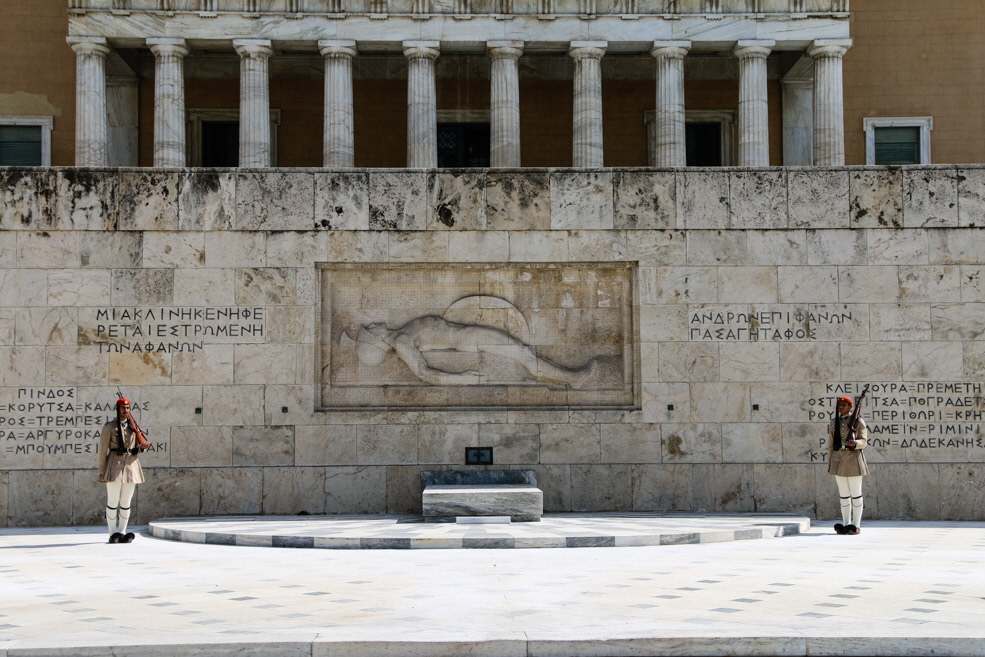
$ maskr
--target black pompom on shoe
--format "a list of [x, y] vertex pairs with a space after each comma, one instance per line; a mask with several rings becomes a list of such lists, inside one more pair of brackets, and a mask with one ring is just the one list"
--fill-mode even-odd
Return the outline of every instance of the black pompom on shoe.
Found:
[[110, 537], [108, 542], [112, 544], [119, 543], [123, 541], [124, 535], [118, 532], [114, 532]]
[[135, 538], [135, 534], [131, 532], [129, 532], [124, 535], [122, 540], [121, 542], [127, 543], [131, 543], [133, 542]]
[[844, 533], [850, 535], [856, 535], [860, 534], [860, 530], [857, 526], [853, 525], [847, 525], [845, 529]]
[[840, 535], [845, 533], [845, 529], [846, 529], [844, 525], [840, 523], [836, 523], [834, 526], [835, 533]]

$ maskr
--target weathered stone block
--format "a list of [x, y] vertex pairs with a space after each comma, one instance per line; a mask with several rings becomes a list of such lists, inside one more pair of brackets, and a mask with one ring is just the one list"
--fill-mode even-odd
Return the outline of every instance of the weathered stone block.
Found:
[[838, 301], [838, 268], [834, 266], [799, 266], [795, 267], [781, 266], [777, 268], [778, 290], [777, 298], [780, 303], [829, 303]]
[[727, 463], [779, 463], [783, 462], [781, 425], [777, 423], [760, 423], [722, 423], [722, 445], [723, 461]]
[[[7, 502], [10, 526], [50, 526], [67, 525], [72, 523], [73, 496], [73, 470], [15, 470], [8, 473], [7, 494]], [[101, 504], [105, 505], [105, 496]]]
[[298, 171], [289, 173], [273, 172], [245, 172], [237, 174], [236, 187], [236, 214], [233, 228], [241, 230], [310, 230], [314, 225], [314, 174]]
[[647, 464], [632, 466], [632, 511], [678, 512], [694, 508], [692, 485], [694, 481], [693, 466], [680, 464], [668, 465]]
[[788, 227], [787, 178], [784, 170], [737, 170], [729, 172], [729, 229], [784, 229]]
[[690, 169], [686, 172], [677, 172], [677, 214], [679, 227], [689, 229], [723, 229], [728, 227], [730, 218], [729, 195], [729, 174], [724, 171]]
[[596, 172], [550, 172], [551, 228], [555, 230], [587, 229], [592, 230], [604, 230], [613, 228], [613, 192], [612, 173], [604, 171]]
[[236, 214], [236, 184], [238, 173], [203, 171], [194, 173], [182, 172], [179, 179], [178, 212], [178, 227], [182, 230], [224, 231], [222, 236], [230, 236], [227, 232], [234, 227]]
[[571, 466], [571, 501], [572, 511], [583, 512], [591, 510], [604, 511], [629, 511], [634, 508], [631, 476], [632, 465], [582, 464]]
[[296, 515], [301, 513], [310, 514], [325, 514], [326, 494], [326, 469], [319, 467], [264, 467], [263, 472], [263, 489], [262, 512], [266, 514], [277, 514]]
[[150, 268], [179, 268], [184, 269], [202, 267], [205, 262], [205, 234], [200, 232], [170, 232], [148, 231], [144, 233], [143, 247], [142, 266]]
[[690, 508], [707, 510], [712, 512], [745, 513], [757, 510], [753, 493], [753, 465], [709, 465], [692, 465], [691, 480], [693, 504]]
[[329, 465], [346, 465], [356, 462], [357, 454], [356, 425], [332, 425], [330, 426], [297, 426], [295, 430], [295, 456], [296, 464], [302, 466]]
[[416, 171], [381, 171], [369, 173], [369, 204], [370, 210], [369, 229], [374, 230], [390, 230], [409, 231], [426, 230], [428, 215], [428, 203], [427, 194], [428, 182], [426, 172]]
[[601, 424], [601, 463], [621, 463], [628, 464], [651, 463], [660, 463], [662, 459], [662, 454], [660, 424], [623, 424]]
[[174, 171], [160, 170], [145, 170], [119, 172], [116, 194], [117, 227], [122, 230], [162, 231], [172, 231], [178, 228], [179, 173]]
[[662, 463], [722, 463], [722, 437], [720, 424], [662, 424], [661, 429]]
[[815, 492], [814, 467], [809, 465], [754, 464], [753, 469], [753, 490], [756, 510], [762, 512], [798, 513], [810, 515], [814, 514], [816, 497]]
[[757, 230], [747, 232], [747, 246], [749, 254], [749, 264], [760, 265], [805, 265], [808, 260], [806, 231], [784, 230]]
[[174, 274], [174, 303], [179, 306], [212, 307], [226, 307], [236, 305], [235, 296], [236, 282], [235, 271], [231, 269], [175, 269]]
[[985, 167], [958, 167], [957, 172], [958, 196], [958, 226], [985, 226]]
[[927, 340], [931, 339], [931, 326], [930, 307], [925, 304], [869, 304], [869, 312], [870, 338], [874, 340], [898, 340], [902, 341]]
[[866, 231], [868, 264], [878, 265], [887, 264], [907, 264], [912, 265], [928, 263], [928, 245], [925, 231], [921, 230], [870, 230]]
[[614, 211], [613, 228], [632, 230], [673, 229], [677, 228], [677, 176], [675, 172], [651, 172], [622, 171], [613, 173]]
[[314, 228], [325, 230], [366, 230], [370, 228], [369, 172], [356, 172], [350, 173], [335, 171], [330, 173], [314, 173]]
[[667, 342], [661, 344], [659, 350], [659, 374], [660, 380], [669, 382], [678, 381], [689, 382], [712, 381], [718, 381], [720, 376], [719, 344], [713, 342], [703, 343], [682, 342], [678, 343]]
[[82, 267], [91, 268], [136, 268], [142, 266], [144, 233], [140, 232], [113, 232], [94, 231], [80, 233], [80, 262]]
[[52, 204], [54, 217], [58, 217], [53, 227], [65, 230], [113, 230], [119, 226], [118, 206], [116, 201], [118, 177], [103, 175], [98, 172], [82, 169], [57, 170], [55, 184], [57, 188]]
[[171, 437], [171, 466], [177, 468], [225, 467], [233, 465], [232, 449], [233, 441], [233, 428], [228, 426], [221, 427], [179, 426], [173, 429]]
[[901, 301], [946, 302], [956, 302], [962, 300], [962, 289], [961, 268], [957, 266], [901, 266], [899, 272]]
[[230, 468], [205, 468], [201, 470], [201, 515], [259, 514], [262, 508], [263, 470], [259, 467], [232, 467]]
[[902, 171], [898, 169], [849, 169], [849, 198], [851, 227], [893, 227], [898, 228], [903, 226], [903, 178]]
[[326, 513], [381, 513], [398, 511], [388, 507], [388, 488], [391, 483], [388, 476], [388, 468], [376, 466], [350, 466], [346, 467], [326, 467], [325, 472], [325, 498], [324, 507]]
[[780, 345], [780, 380], [785, 381], [826, 381], [837, 380], [840, 375], [842, 364], [840, 347], [839, 343], [788, 343]]
[[779, 355], [779, 344], [775, 342], [761, 343], [723, 343], [720, 347], [720, 381], [774, 381], [778, 379], [780, 370]]
[[545, 464], [562, 463], [599, 463], [601, 458], [601, 439], [599, 425], [545, 425], [541, 427], [540, 438], [540, 462]]
[[357, 428], [357, 465], [398, 465], [417, 464], [418, 446], [418, 428], [413, 425], [362, 425]]
[[432, 230], [485, 230], [486, 223], [485, 173], [477, 169], [472, 171], [432, 173], [428, 174], [428, 216], [427, 229]]
[[[202, 511], [202, 467], [189, 467], [187, 468], [155, 468], [144, 483], [138, 486], [137, 495], [138, 504], [134, 514], [130, 522], [143, 524], [164, 517], [177, 517], [198, 516]], [[204, 463], [196, 463], [195, 466], [208, 465]]]
[[902, 346], [902, 363], [904, 380], [921, 381], [954, 381], [962, 377], [964, 369], [962, 347], [961, 342], [905, 342]]
[[490, 230], [526, 231], [531, 230], [549, 230], [551, 226], [551, 209], [549, 174], [539, 172], [503, 172], [491, 171], [486, 174], [486, 227]]
[[952, 167], [925, 167], [903, 169], [903, 226], [908, 227], [958, 227], [958, 180], [957, 169]]
[[813, 168], [809, 170], [792, 169], [787, 172], [789, 208], [789, 227], [818, 229], [831, 228], [847, 228], [849, 224], [849, 173], [846, 169], [828, 170]]

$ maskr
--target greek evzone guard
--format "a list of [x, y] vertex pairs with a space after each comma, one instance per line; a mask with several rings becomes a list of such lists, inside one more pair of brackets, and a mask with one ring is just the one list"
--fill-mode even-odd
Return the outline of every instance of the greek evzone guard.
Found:
[[117, 417], [102, 427], [98, 453], [98, 480], [106, 485], [107, 498], [105, 515], [110, 537], [108, 543], [131, 543], [136, 535], [127, 531], [131, 510], [131, 501], [137, 484], [145, 481], [139, 461], [139, 454], [149, 447], [149, 443], [130, 413], [130, 401], [121, 397], [116, 403]]
[[859, 415], [861, 402], [868, 388], [866, 387], [861, 396], [853, 401], [851, 397], [843, 396], [837, 399], [836, 412], [828, 426], [829, 452], [828, 474], [834, 475], [839, 493], [842, 522], [833, 525], [837, 534], [859, 535], [863, 510], [862, 479], [869, 471], [863, 451], [867, 444], [867, 429], [864, 421]]

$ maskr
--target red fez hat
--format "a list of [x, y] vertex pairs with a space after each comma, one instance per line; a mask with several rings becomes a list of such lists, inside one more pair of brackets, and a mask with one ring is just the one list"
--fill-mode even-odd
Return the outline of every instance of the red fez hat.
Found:
[[847, 396], [842, 396], [837, 399], [837, 403], [844, 402], [850, 404], [850, 405], [854, 403], [852, 398]]
[[130, 405], [130, 401], [125, 398], [120, 397], [116, 403], [117, 406]]

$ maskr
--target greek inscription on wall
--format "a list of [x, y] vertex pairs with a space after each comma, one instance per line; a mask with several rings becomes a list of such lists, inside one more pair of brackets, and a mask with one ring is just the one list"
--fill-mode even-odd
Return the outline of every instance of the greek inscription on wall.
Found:
[[[77, 388], [57, 388], [35, 387], [29, 388], [4, 389], [0, 396], [0, 465], [6, 468], [35, 467], [76, 467], [81, 463], [94, 462], [102, 425], [116, 417], [115, 401], [82, 401]], [[149, 408], [148, 402], [131, 400], [132, 410], [138, 417]], [[154, 441], [151, 435], [151, 451], [167, 451], [167, 443]]]
[[[985, 384], [977, 382], [889, 382], [885, 383], [869, 383], [869, 391], [862, 405], [862, 414], [868, 429], [868, 446], [885, 452], [897, 449], [942, 450], [985, 449]], [[817, 389], [818, 393], [807, 401], [806, 408], [807, 421], [827, 424], [833, 413], [837, 397], [845, 395], [857, 398], [860, 394], [866, 383], [829, 383]], [[826, 457], [826, 437], [821, 437], [818, 451], [811, 453], [811, 460], [823, 461]]]
[[688, 341], [723, 341], [727, 342], [766, 341], [804, 341], [823, 340], [843, 328], [850, 331], [860, 322], [858, 315], [851, 306], [839, 305], [821, 305], [799, 306], [778, 304], [760, 306], [718, 305], [689, 306], [688, 323]]
[[83, 309], [80, 314], [79, 343], [97, 345], [101, 353], [142, 353], [151, 352], [174, 353], [200, 351], [206, 344], [227, 343], [255, 343], [265, 341], [265, 309], [261, 307], [141, 307], [123, 308], [111, 307]]

